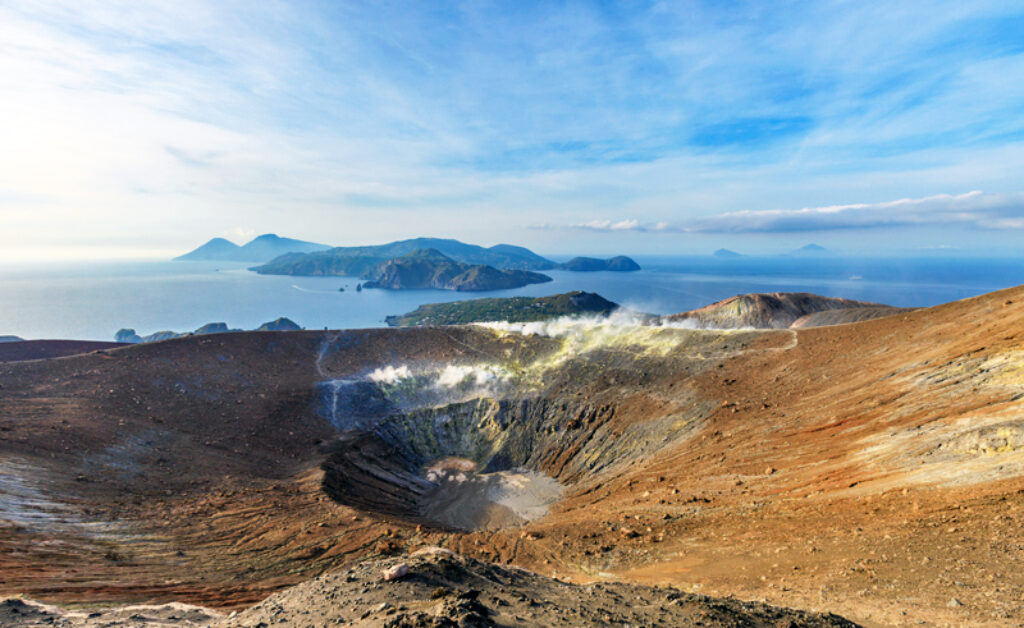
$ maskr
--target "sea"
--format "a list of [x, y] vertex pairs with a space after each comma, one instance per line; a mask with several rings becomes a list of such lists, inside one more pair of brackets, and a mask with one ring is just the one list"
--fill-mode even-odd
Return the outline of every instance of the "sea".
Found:
[[1024, 262], [1019, 258], [842, 258], [671, 256], [636, 256], [643, 270], [632, 273], [545, 271], [554, 282], [495, 292], [465, 293], [436, 290], [395, 291], [355, 289], [360, 280], [353, 277], [302, 277], [257, 275], [243, 263], [164, 261], [96, 261], [0, 264], [0, 334], [32, 339], [112, 340], [120, 328], [131, 328], [143, 336], [160, 330], [190, 331], [210, 322], [226, 322], [231, 328], [251, 329], [283, 315], [310, 330], [382, 327], [386, 316], [408, 312], [423, 304], [483, 297], [544, 296], [575, 290], [593, 291], [612, 301], [643, 312], [665, 314], [694, 309], [737, 294], [756, 292], [806, 292], [906, 307], [929, 306], [957, 300], [1024, 283]]

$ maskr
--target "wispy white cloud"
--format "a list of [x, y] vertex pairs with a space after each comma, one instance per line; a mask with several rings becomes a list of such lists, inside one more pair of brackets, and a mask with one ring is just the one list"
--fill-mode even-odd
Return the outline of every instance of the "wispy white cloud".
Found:
[[1024, 194], [1000, 195], [974, 191], [958, 195], [943, 194], [917, 199], [905, 199], [869, 204], [850, 204], [796, 209], [750, 210], [726, 213], [679, 222], [642, 223], [634, 218], [616, 222], [601, 220], [561, 225], [544, 224], [534, 225], [535, 229], [563, 229], [597, 231], [617, 231], [699, 233], [786, 233], [859, 229], [875, 229], [914, 226], [954, 226], [981, 229], [1024, 229]]
[[620, 231], [641, 230], [642, 227], [637, 219], [628, 219], [614, 222], [607, 220], [594, 220], [584, 223], [580, 223], [567, 225], [568, 228], [592, 230], [593, 231]]
[[[926, 197], [938, 190], [980, 188], [1003, 194], [1019, 192], [1024, 159], [1024, 83], [1005, 80], [1024, 72], [1021, 11], [1010, 3], [919, 0], [891, 5], [821, 2], [783, 9], [769, 2], [724, 6], [715, 2], [661, 3], [623, 8], [595, 2], [488, 4], [237, 2], [138, 3], [130, 1], [12, 0], [0, 4], [0, 214], [20, 231], [0, 230], [0, 250], [51, 243], [58, 229], [84, 244], [115, 232], [125, 239], [161, 232], [168, 246], [188, 246], [238, 226], [340, 244], [425, 234], [471, 238], [486, 242], [544, 234], [544, 230], [525, 231], [524, 224], [556, 221], [595, 233], [674, 232], [681, 225], [712, 227], [717, 216], [753, 206], [821, 207], [871, 191], [870, 198]], [[1017, 218], [1008, 213], [999, 224], [1014, 228]]]

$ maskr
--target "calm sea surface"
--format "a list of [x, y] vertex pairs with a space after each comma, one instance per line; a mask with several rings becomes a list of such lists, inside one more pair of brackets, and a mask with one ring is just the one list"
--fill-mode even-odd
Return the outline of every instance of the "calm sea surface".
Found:
[[12, 334], [26, 338], [54, 338], [110, 340], [119, 328], [129, 327], [144, 335], [160, 330], [189, 331], [209, 322], [225, 322], [233, 328], [250, 329], [283, 315], [308, 328], [356, 328], [382, 326], [385, 315], [405, 313], [421, 304], [486, 296], [542, 296], [574, 290], [597, 292], [610, 300], [652, 313], [671, 313], [695, 308], [744, 292], [803, 291], [904, 306], [934, 305], [1024, 283], [1024, 262], [1019, 259], [902, 259], [788, 258], [634, 257], [645, 269], [634, 273], [578, 273], [546, 271], [555, 281], [514, 290], [479, 293], [460, 293], [434, 290], [393, 292], [377, 290], [354, 291], [357, 278], [261, 276], [244, 269], [247, 264], [216, 262], [94, 262], [0, 265], [0, 335]]

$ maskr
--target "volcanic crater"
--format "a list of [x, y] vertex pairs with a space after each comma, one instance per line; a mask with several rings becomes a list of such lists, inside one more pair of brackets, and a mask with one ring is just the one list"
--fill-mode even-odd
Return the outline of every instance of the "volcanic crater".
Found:
[[1017, 430], [1024, 407], [1024, 289], [1016, 288], [964, 301], [845, 325], [817, 328], [717, 331], [591, 321], [323, 332], [253, 332], [190, 337], [49, 359], [0, 363], [0, 594], [20, 594], [49, 602], [90, 605], [174, 600], [223, 609], [243, 607], [308, 578], [367, 559], [440, 546], [471, 558], [515, 565], [575, 582], [619, 579], [831, 612], [871, 625], [918, 621], [1002, 625], [1018, 617], [1024, 581], [1017, 559], [1024, 535], [1015, 523], [1024, 512], [1024, 455]]
[[[604, 379], [640, 394], [642, 380], [655, 377], [643, 371], [644, 355], [653, 349], [668, 352], [686, 336], [692, 345], [699, 336], [709, 343], [705, 350], [715, 351], [720, 335], [688, 330], [646, 330], [617, 348], [579, 350], [571, 339], [557, 335], [512, 336], [486, 329], [476, 329], [458, 341], [468, 351], [465, 358], [441, 365], [435, 362], [389, 365], [355, 376], [332, 378], [318, 385], [324, 396], [321, 414], [343, 433], [328, 446], [322, 488], [335, 502], [413, 524], [467, 530], [516, 526], [546, 514], [548, 506], [558, 500], [564, 490], [599, 477], [611, 467], [629, 463], [632, 455], [648, 453], [686, 435], [700, 421], [700, 411], [674, 412], [658, 420], [616, 428], [609, 423], [619, 409], [617, 398], [596, 406], [580, 386], [602, 387]], [[326, 375], [332, 374], [335, 337], [320, 352], [319, 371]], [[647, 367], [664, 369], [664, 356]]]

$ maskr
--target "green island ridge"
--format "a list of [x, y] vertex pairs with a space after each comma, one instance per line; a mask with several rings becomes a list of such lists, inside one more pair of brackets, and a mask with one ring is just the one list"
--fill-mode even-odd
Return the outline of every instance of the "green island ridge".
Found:
[[361, 287], [396, 290], [419, 289], [434, 289], [464, 291], [486, 291], [517, 288], [527, 285], [552, 281], [550, 277], [536, 272], [521, 270], [497, 269], [488, 265], [471, 265], [455, 261], [435, 249], [421, 249], [404, 256], [383, 262], [361, 277], [369, 280]]
[[563, 264], [558, 264], [558, 269], [576, 272], [589, 272], [602, 271], [625, 272], [639, 271], [642, 268], [633, 260], [626, 256], [617, 256], [607, 259], [602, 259], [586, 257], [576, 257]]
[[389, 260], [405, 256], [420, 250], [435, 250], [456, 262], [473, 265], [485, 265], [504, 270], [547, 270], [556, 268], [557, 264], [523, 247], [506, 244], [500, 244], [487, 248], [450, 239], [432, 238], [414, 238], [380, 245], [339, 247], [313, 252], [290, 252], [279, 256], [264, 264], [249, 269], [261, 274], [316, 276], [360, 276], [370, 272], [378, 265]]
[[458, 263], [476, 266], [489, 266], [499, 270], [521, 270], [528, 271], [561, 270], [577, 272], [604, 271], [626, 272], [640, 270], [640, 266], [628, 256], [618, 256], [607, 259], [576, 257], [564, 263], [557, 263], [541, 256], [524, 247], [506, 244], [485, 247], [465, 243], [452, 239], [430, 238], [414, 238], [380, 245], [339, 247], [312, 251], [293, 249], [249, 269], [260, 274], [304, 276], [347, 276], [373, 279], [372, 275], [381, 264], [424, 250], [433, 250]]
[[585, 314], [608, 315], [620, 306], [594, 293], [574, 291], [545, 297], [484, 298], [444, 303], [425, 304], [406, 314], [389, 316], [385, 319], [388, 326], [399, 327], [455, 325], [494, 321], [517, 322], [535, 322], [563, 316], [576, 316]]

